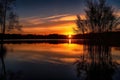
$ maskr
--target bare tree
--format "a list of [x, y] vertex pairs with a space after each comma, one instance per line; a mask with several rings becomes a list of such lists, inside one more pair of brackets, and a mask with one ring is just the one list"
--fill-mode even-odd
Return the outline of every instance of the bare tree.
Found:
[[2, 40], [3, 42], [3, 38], [6, 30], [8, 29], [12, 30], [10, 29], [16, 28], [20, 30], [20, 26], [21, 27], [19, 24], [19, 20], [17, 15], [13, 12], [14, 10], [13, 11], [14, 5], [16, 0], [0, 0], [0, 24], [2, 36]]
[[7, 11], [11, 9], [12, 7], [12, 5], [15, 0], [0, 0], [1, 5], [0, 3], [1, 7], [1, 17], [2, 23], [1, 24], [2, 30], [2, 34], [5, 34], [6, 23], [7, 17]]
[[8, 28], [7, 26], [8, 30], [8, 31], [16, 29], [21, 30], [22, 25], [20, 25], [19, 21], [19, 17], [16, 13], [12, 12], [11, 11], [8, 17]]
[[81, 29], [83, 33], [83, 30], [87, 32], [97, 33], [100, 32], [98, 33], [104, 32], [111, 31], [115, 29], [120, 23], [120, 17], [116, 17], [116, 15], [114, 13], [115, 11], [113, 7], [106, 4], [106, 0], [88, 0], [86, 1], [86, 5], [85, 14], [86, 20], [83, 21], [79, 18], [81, 17], [77, 15], [77, 19], [76, 23], [78, 28], [80, 28], [77, 30]]

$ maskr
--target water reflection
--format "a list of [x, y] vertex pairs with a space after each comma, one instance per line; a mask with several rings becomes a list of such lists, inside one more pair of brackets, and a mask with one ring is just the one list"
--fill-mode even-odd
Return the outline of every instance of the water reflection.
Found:
[[71, 39], [69, 39], [69, 44], [71, 44]]
[[5, 45], [1, 43], [0, 46], [0, 61], [1, 59], [0, 65], [1, 63], [0, 68], [0, 80], [20, 80], [21, 78], [21, 71], [15, 72], [14, 72], [10, 70], [7, 71], [6, 68], [5, 62], [5, 58], [7, 54], [7, 50], [6, 46], [3, 46]]
[[[119, 64], [115, 61], [115, 57], [112, 57], [118, 55], [117, 60], [119, 63], [120, 57], [120, 55], [117, 53], [120, 53], [120, 52], [118, 49], [111, 47], [107, 45], [102, 45], [88, 44], [82, 45], [84, 44], [76, 44], [72, 42], [75, 42], [71, 39], [67, 40], [67, 43], [57, 43], [53, 44], [49, 43], [33, 43], [29, 44], [25, 43], [19, 44], [0, 44], [0, 58], [1, 62], [0, 69], [1, 69], [0, 80], [78, 80], [80, 77], [80, 80], [112, 80], [115, 76], [116, 75], [119, 68]], [[76, 73], [74, 69], [75, 68], [76, 69], [78, 78], [76, 77]], [[75, 66], [74, 68], [72, 64], [76, 61]], [[120, 78], [118, 78], [114, 80], [119, 80]], [[20, 69], [23, 72], [19, 72]], [[118, 76], [120, 74], [119, 72]]]
[[2, 80], [6, 79], [6, 71], [4, 59], [6, 54], [6, 47], [2, 44], [0, 44], [0, 57], [1, 63], [1, 67], [0, 80]]
[[90, 44], [85, 44], [83, 50], [83, 52], [82, 56], [78, 59], [80, 60], [77, 60], [75, 64], [76, 64], [77, 75], [80, 79], [81, 80], [81, 79], [84, 80], [112, 80], [116, 79], [115, 80], [120, 80], [115, 78], [116, 71], [117, 72], [118, 72], [120, 68], [118, 63], [117, 62], [113, 60], [111, 52], [111, 47], [107, 46], [109, 45], [104, 45], [98, 44], [100, 45]]

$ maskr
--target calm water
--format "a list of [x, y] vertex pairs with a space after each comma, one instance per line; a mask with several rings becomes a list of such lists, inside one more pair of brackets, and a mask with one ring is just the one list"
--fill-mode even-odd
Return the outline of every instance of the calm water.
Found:
[[69, 41], [65, 43], [49, 44], [51, 43], [32, 43], [26, 44], [28, 43], [18, 44], [1, 44], [0, 51], [0, 60], [1, 58], [0, 65], [0, 80], [2, 79], [5, 80], [120, 80], [120, 64], [120, 47], [112, 47], [105, 45], [85, 45], [72, 43], [71, 40], [67, 40]]

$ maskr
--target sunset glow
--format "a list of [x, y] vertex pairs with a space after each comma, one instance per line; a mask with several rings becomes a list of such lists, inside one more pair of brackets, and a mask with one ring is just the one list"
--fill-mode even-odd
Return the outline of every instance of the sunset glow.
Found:
[[70, 33], [68, 37], [71, 38], [72, 37]]
[[24, 28], [21, 30], [23, 30], [23, 34], [61, 34], [68, 35], [68, 33], [70, 34], [74, 34], [73, 28], [76, 27], [75, 20], [76, 20], [76, 16], [75, 15], [71, 15], [66, 14], [62, 15], [56, 15], [43, 18], [35, 17], [22, 18], [20, 19], [22, 24], [24, 25]]
[[[17, 10], [19, 14], [20, 18], [20, 23], [23, 25], [21, 34], [40, 34], [44, 35], [49, 34], [59, 34], [70, 35], [67, 33], [73, 34], [71, 35], [75, 34], [73, 30], [74, 27], [76, 27], [75, 21], [76, 19], [76, 15], [80, 15], [81, 19], [85, 20], [86, 19], [84, 11], [85, 7], [83, 4], [84, 2], [84, 0], [69, 0], [71, 1], [63, 0], [64, 1], [59, 0], [55, 1], [45, 0], [40, 0], [32, 1], [28, 3], [27, 1], [23, 0], [17, 0]], [[120, 6], [114, 1], [110, 0], [111, 1], [107, 2], [111, 4], [116, 8]], [[120, 11], [119, 10], [114, 14], [120, 15]], [[13, 33], [17, 33], [19, 32], [15, 32]], [[29, 4], [24, 4], [27, 3]], [[117, 3], [119, 3], [118, 1]], [[23, 3], [24, 2], [26, 3]], [[64, 4], [66, 5], [63, 5]]]
[[0, 62], [0, 80], [40, 80], [120, 80], [120, 22], [120, 0], [0, 0]]
[[[57, 34], [70, 35], [74, 35], [75, 33], [73, 29], [74, 28], [76, 28], [76, 24], [75, 21], [77, 17], [75, 16], [77, 15], [66, 14], [62, 14], [64, 15], [54, 15], [47, 17], [42, 18], [38, 17], [34, 17], [22, 18], [20, 19], [22, 24], [24, 25], [23, 32], [22, 34], [40, 34], [44, 35], [51, 34]], [[81, 18], [82, 19], [84, 20], [85, 18], [84, 14], [80, 14]], [[70, 36], [69, 38], [71, 38]]]

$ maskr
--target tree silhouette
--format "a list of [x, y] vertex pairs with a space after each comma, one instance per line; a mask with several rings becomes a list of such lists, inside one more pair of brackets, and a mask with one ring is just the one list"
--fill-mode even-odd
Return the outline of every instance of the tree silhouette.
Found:
[[8, 31], [15, 29], [21, 30], [22, 25], [20, 25], [19, 20], [19, 18], [17, 14], [12, 12], [11, 11], [8, 17], [9, 24], [8, 25]]
[[79, 31], [83, 33], [84, 34], [87, 30], [86, 25], [86, 21], [81, 19], [81, 18], [78, 14], [77, 17], [76, 23], [78, 27], [78, 30], [75, 31]]
[[0, 58], [2, 66], [2, 71], [1, 69], [2, 73], [0, 75], [0, 79], [5, 80], [6, 78], [6, 71], [4, 59], [6, 55], [6, 51], [7, 51], [5, 46], [2, 44], [0, 44]]
[[7, 49], [5, 45], [1, 43], [0, 46], [0, 64], [1, 62], [0, 71], [0, 80], [22, 80], [22, 72], [20, 71], [14, 72], [10, 70], [7, 70], [6, 67], [5, 62], [5, 58], [7, 54]]
[[113, 7], [106, 4], [106, 0], [88, 0], [86, 1], [86, 5], [85, 14], [86, 20], [83, 20], [80, 18], [81, 17], [77, 15], [77, 18], [76, 23], [79, 31], [81, 28], [82, 32], [84, 31], [85, 32], [99, 33], [98, 32], [100, 33], [103, 32], [111, 31], [115, 29], [120, 23], [120, 17], [117, 17], [114, 13], [115, 11]]
[[[14, 4], [16, 0], [0, 0], [0, 23], [1, 27], [2, 39], [3, 40], [4, 35], [6, 30], [8, 30], [5, 28], [12, 29], [16, 27], [18, 29], [20, 29], [21, 25], [20, 27], [18, 17], [16, 14], [14, 14], [13, 10]], [[9, 24], [8, 25], [8, 23], [9, 23]]]
[[11, 6], [15, 0], [0, 0], [0, 4], [1, 8], [0, 6], [1, 16], [0, 14], [1, 21], [2, 33], [4, 34], [5, 33], [6, 23], [8, 10], [12, 10], [12, 7]]

